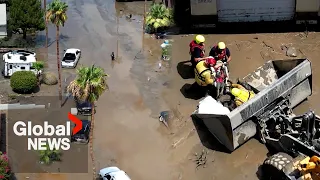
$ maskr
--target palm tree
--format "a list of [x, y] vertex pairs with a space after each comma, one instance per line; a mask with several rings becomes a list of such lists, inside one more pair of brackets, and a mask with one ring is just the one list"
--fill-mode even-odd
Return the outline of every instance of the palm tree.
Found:
[[61, 159], [61, 155], [62, 155], [60, 151], [56, 150], [50, 150], [49, 145], [46, 145], [46, 150], [40, 150], [39, 153], [40, 158], [40, 162], [48, 165], [49, 164], [50, 164], [55, 161], [60, 161]]
[[173, 22], [173, 18], [171, 9], [167, 8], [165, 5], [161, 4], [153, 3], [150, 9], [150, 10], [147, 14], [146, 19], [145, 17], [145, 22], [148, 28], [151, 28], [151, 31], [157, 31], [158, 27], [159, 28], [169, 27]]
[[89, 139], [90, 143], [90, 154], [93, 166], [93, 177], [95, 180], [96, 176], [95, 160], [93, 152], [93, 137], [94, 123], [95, 103], [103, 93], [107, 90], [108, 90], [107, 80], [108, 74], [105, 73], [104, 69], [93, 65], [90, 67], [80, 67], [77, 71], [77, 75], [76, 79], [71, 82], [70, 83], [67, 88], [67, 91], [72, 94], [75, 98], [86, 102], [90, 102], [92, 106], [92, 110], [90, 135]]
[[67, 20], [67, 16], [66, 12], [68, 8], [68, 5], [60, 0], [54, 0], [47, 6], [46, 20], [49, 21], [56, 26], [56, 35], [57, 55], [57, 61], [58, 73], [59, 79], [58, 77], [59, 83], [59, 99], [62, 106], [62, 96], [61, 73], [61, 69], [60, 65], [61, 63], [59, 59], [59, 37], [60, 35], [59, 30], [60, 26], [64, 26], [64, 25]]

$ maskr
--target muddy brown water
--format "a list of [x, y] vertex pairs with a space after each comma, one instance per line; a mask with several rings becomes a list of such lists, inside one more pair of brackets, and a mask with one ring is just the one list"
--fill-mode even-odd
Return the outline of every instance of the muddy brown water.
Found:
[[[221, 146], [207, 132], [205, 128], [196, 131], [194, 126], [201, 126], [197, 122], [193, 123], [189, 115], [194, 111], [199, 101], [184, 97], [180, 89], [195, 82], [192, 77], [187, 77], [192, 70], [187, 64], [179, 63], [190, 59], [188, 46], [194, 35], [184, 36], [179, 35], [173, 36], [173, 56], [170, 63], [162, 62], [160, 58], [160, 45], [163, 40], [155, 40], [149, 35], [142, 35], [141, 26], [141, 16], [131, 13], [138, 9], [140, 15], [143, 10], [143, 2], [138, 2], [125, 4], [121, 3], [116, 6], [123, 10], [124, 16], [118, 19], [116, 15], [115, 4], [99, 0], [81, 1], [69, 0], [69, 20], [65, 27], [61, 29], [61, 33], [65, 38], [61, 38], [61, 56], [63, 49], [73, 47], [82, 49], [82, 57], [78, 65], [89, 65], [94, 63], [104, 68], [110, 76], [109, 81], [110, 90], [103, 95], [97, 103], [96, 125], [94, 135], [94, 150], [98, 169], [110, 166], [117, 166], [126, 171], [132, 179], [147, 180], [158, 180], [196, 179], [200, 180], [219, 179], [258, 179], [256, 172], [268, 153], [266, 148], [256, 140], [252, 139], [232, 153], [226, 153]], [[205, 35], [208, 54], [209, 48], [219, 41], [224, 41], [231, 50], [233, 60], [230, 65], [232, 78], [243, 77], [268, 60], [275, 59], [286, 59], [285, 54], [281, 49], [281, 45], [291, 45], [301, 50], [300, 57], [307, 56], [312, 62], [314, 70], [320, 65], [317, 60], [320, 37], [318, 33], [309, 33], [307, 39], [303, 33], [284, 33], [280, 34], [255, 34]], [[87, 174], [17, 174], [18, 179], [50, 179], [86, 180], [91, 178], [91, 172]], [[319, 88], [319, 71], [313, 71], [313, 96], [295, 110], [301, 113], [311, 108], [318, 112], [320, 108], [317, 101]], [[48, 49], [48, 70], [56, 72], [55, 46], [53, 41], [55, 37], [55, 28], [50, 26], [49, 31], [50, 43], [53, 43]], [[206, 166], [197, 168], [194, 161], [195, 153], [201, 153], [203, 149], [209, 150]], [[159, 113], [164, 110], [169, 110], [173, 112], [174, 118], [170, 120], [168, 129], [158, 121]], [[76, 72], [72, 70], [63, 70], [63, 82], [66, 86]], [[114, 51], [117, 57], [116, 62], [111, 62], [110, 55]], [[124, 17], [128, 14], [133, 14], [133, 20], [129, 21]], [[53, 94], [57, 94], [57, 86], [50, 90]], [[184, 78], [180, 76], [178, 72], [185, 74]], [[91, 165], [89, 160], [89, 171], [91, 171]]]

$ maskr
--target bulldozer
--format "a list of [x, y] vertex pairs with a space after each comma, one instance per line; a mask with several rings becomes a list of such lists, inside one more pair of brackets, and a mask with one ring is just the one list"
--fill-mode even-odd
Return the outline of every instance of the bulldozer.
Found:
[[[232, 152], [253, 137], [255, 137], [276, 153], [265, 160], [262, 168], [270, 178], [268, 179], [302, 179], [297, 175], [302, 175], [311, 174], [313, 179], [318, 169], [318, 162], [316, 157], [320, 157], [320, 118], [312, 111], [306, 113], [302, 115], [295, 115], [292, 110], [312, 95], [312, 73], [311, 62], [307, 59], [291, 59], [287, 60], [273, 60], [267, 62], [240, 80], [246, 82], [254, 92], [256, 96], [234, 109], [230, 109], [222, 112], [218, 107], [219, 101], [206, 101], [212, 104], [199, 103], [199, 105], [191, 116], [194, 121], [202, 121], [211, 133], [228, 150]], [[309, 162], [304, 169], [301, 165], [300, 170], [297, 165], [308, 160]], [[307, 167], [315, 166], [312, 171]], [[292, 174], [297, 171], [296, 177]]]

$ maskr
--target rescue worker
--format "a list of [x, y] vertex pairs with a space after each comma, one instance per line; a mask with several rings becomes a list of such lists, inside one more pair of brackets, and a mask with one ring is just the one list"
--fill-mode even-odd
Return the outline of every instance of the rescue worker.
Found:
[[212, 47], [209, 53], [209, 57], [210, 56], [214, 57], [217, 61], [220, 60], [223, 62], [228, 64], [231, 60], [231, 55], [230, 51], [226, 46], [224, 42], [219, 42], [218, 44]]
[[248, 90], [241, 85], [239, 84], [232, 84], [231, 87], [231, 93], [235, 98], [235, 102], [237, 106], [239, 106], [246, 102], [250, 99], [254, 97], [255, 93], [251, 90]]
[[204, 87], [213, 85], [215, 81], [215, 77], [212, 75], [213, 73], [211, 69], [211, 67], [215, 67], [213, 68], [217, 69], [223, 64], [216, 64], [216, 60], [212, 57], [208, 57], [206, 60], [203, 60], [197, 63], [195, 70], [194, 68], [195, 76], [195, 80], [198, 85]]
[[195, 68], [196, 68], [197, 63], [202, 60], [203, 60], [207, 59], [203, 56], [205, 56], [205, 46], [204, 44], [205, 40], [204, 36], [200, 35], [197, 35], [194, 40], [191, 41], [189, 45], [191, 58], [192, 67]]

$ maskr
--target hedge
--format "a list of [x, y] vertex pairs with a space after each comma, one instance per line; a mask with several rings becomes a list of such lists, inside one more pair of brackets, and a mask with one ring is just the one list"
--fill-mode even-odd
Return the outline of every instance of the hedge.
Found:
[[38, 80], [34, 72], [30, 71], [18, 71], [14, 73], [13, 74], [10, 79], [10, 85], [13, 91], [17, 92], [18, 93], [31, 93], [38, 85]]

